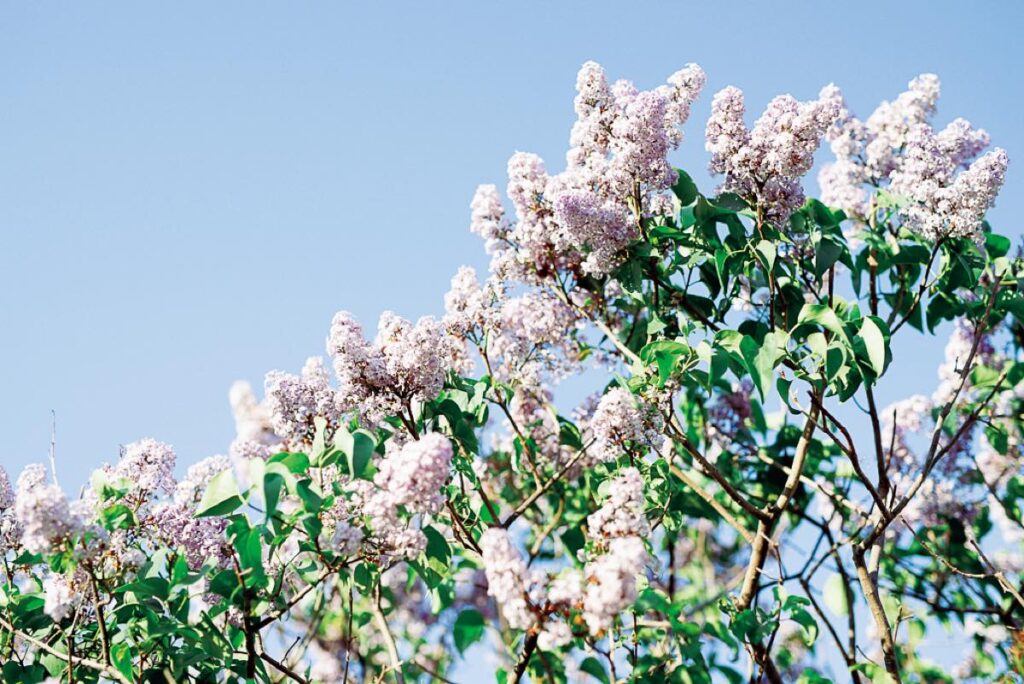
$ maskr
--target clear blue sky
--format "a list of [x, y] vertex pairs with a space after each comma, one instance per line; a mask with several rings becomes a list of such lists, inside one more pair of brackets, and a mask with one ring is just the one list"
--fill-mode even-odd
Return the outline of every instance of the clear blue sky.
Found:
[[[225, 449], [234, 432], [225, 394], [232, 380], [245, 377], [260, 387], [265, 370], [299, 368], [308, 354], [319, 354], [334, 311], [349, 308], [372, 326], [385, 307], [410, 317], [439, 312], [449, 278], [460, 264], [486, 265], [480, 242], [467, 231], [469, 198], [479, 182], [505, 183], [505, 161], [514, 150], [537, 151], [558, 169], [566, 148], [576, 70], [588, 58], [649, 88], [689, 61], [699, 62], [708, 73], [708, 88], [693, 113], [677, 162], [704, 178], [703, 126], [713, 91], [732, 83], [744, 89], [753, 110], [781, 91], [810, 98], [829, 80], [840, 84], [857, 113], [865, 115], [921, 71], [936, 71], [944, 81], [939, 121], [961, 115], [988, 129], [1014, 160], [994, 219], [1006, 233], [1019, 234], [1009, 219], [1022, 211], [1023, 153], [1021, 3], [646, 2], [302, 3], [3, 3], [0, 7], [0, 382], [4, 465], [15, 475], [24, 464], [47, 457], [51, 408], [58, 413], [58, 466], [65, 484], [77, 485], [102, 461], [116, 459], [119, 445], [148, 435], [172, 443], [185, 464]], [[899, 370], [882, 391], [889, 400], [908, 387], [930, 393], [941, 345], [896, 348]]]

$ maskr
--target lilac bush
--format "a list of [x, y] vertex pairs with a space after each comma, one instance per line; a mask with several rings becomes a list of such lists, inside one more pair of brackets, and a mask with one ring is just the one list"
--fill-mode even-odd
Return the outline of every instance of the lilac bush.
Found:
[[[35, 464], [16, 477], [0, 468], [0, 673], [11, 682], [427, 682], [493, 669], [497, 682], [1017, 682], [1024, 673], [1022, 410], [1024, 406], [1024, 259], [984, 220], [1006, 178], [1007, 154], [963, 118], [936, 125], [940, 80], [926, 73], [861, 121], [832, 83], [809, 102], [781, 94], [749, 126], [743, 93], [732, 86], [715, 93], [704, 136], [710, 171], [722, 184], [709, 195], [670, 162], [706, 77], [691, 64], [644, 92], [588, 61], [579, 72], [566, 164], [560, 171], [528, 151], [511, 156], [504, 197], [496, 185], [480, 185], [470, 204], [470, 226], [492, 258], [488, 273], [457, 269], [441, 315], [412, 322], [385, 311], [374, 334], [343, 310], [326, 329], [326, 357], [311, 356], [299, 372], [268, 373], [262, 398], [243, 382], [229, 391], [237, 436], [224, 452], [194, 464], [178, 464], [173, 448], [150, 438], [130, 444], [74, 497], [47, 467]], [[951, 329], [943, 364], [888, 407], [875, 397], [879, 382], [900, 359], [891, 346], [896, 334], [918, 339]], [[944, 627], [966, 645], [956, 667], [936, 661], [927, 641]], [[576, 408], [557, 405], [554, 390], [572, 375], [594, 392]], [[824, 148], [832, 158], [819, 169], [820, 201], [806, 179]]]

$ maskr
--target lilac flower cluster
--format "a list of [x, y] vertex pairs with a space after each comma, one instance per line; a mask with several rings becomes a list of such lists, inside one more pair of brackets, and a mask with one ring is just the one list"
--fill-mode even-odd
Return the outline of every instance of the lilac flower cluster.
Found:
[[455, 337], [465, 337], [480, 342], [485, 331], [495, 329], [500, 323], [498, 314], [504, 295], [502, 284], [494, 278], [489, 279], [481, 286], [474, 268], [467, 266], [461, 266], [451, 281], [451, 287], [444, 299], [446, 314], [443, 320], [445, 327]]
[[615, 387], [603, 395], [589, 423], [589, 432], [593, 442], [589, 448], [589, 454], [594, 462], [605, 462], [613, 460], [630, 449], [646, 449], [660, 443], [662, 438], [663, 420], [657, 409], [620, 387]]
[[7, 550], [15, 548], [21, 538], [21, 530], [15, 514], [15, 493], [6, 470], [0, 465], [0, 555], [5, 554]]
[[229, 400], [236, 429], [236, 437], [229, 450], [233, 454], [258, 455], [263, 458], [269, 457], [272, 446], [278, 444], [280, 440], [274, 433], [272, 414], [266, 402], [260, 402], [255, 395], [250, 384], [243, 381], [236, 381], [229, 390]]
[[744, 123], [745, 106], [742, 91], [734, 87], [727, 87], [715, 95], [706, 129], [706, 149], [711, 153], [710, 172], [726, 176], [721, 190], [736, 193], [763, 211], [766, 219], [780, 226], [803, 204], [804, 195], [800, 180], [813, 166], [813, 156], [826, 133], [840, 115], [842, 99], [838, 89], [832, 84], [822, 89], [817, 100], [800, 102], [788, 94], [774, 98], [750, 131]]
[[52, 573], [43, 578], [44, 605], [43, 610], [53, 621], [59, 623], [81, 604], [84, 587], [73, 587], [71, 582], [65, 575]]
[[327, 421], [329, 438], [338, 425], [345, 407], [343, 397], [330, 386], [330, 375], [321, 357], [309, 357], [299, 376], [277, 371], [268, 372], [265, 382], [265, 395], [274, 433], [289, 447], [297, 451], [302, 450], [304, 446], [311, 444], [316, 434], [315, 418], [320, 417]]
[[509, 161], [507, 194], [516, 211], [516, 223], [507, 225], [494, 186], [480, 186], [473, 200], [472, 229], [488, 241], [488, 250], [496, 257], [491, 269], [497, 274], [527, 282], [538, 282], [560, 270], [579, 270], [597, 277], [609, 274], [618, 264], [622, 250], [639, 236], [638, 219], [671, 205], [661, 199], [678, 178], [666, 156], [681, 143], [680, 125], [688, 118], [691, 104], [703, 88], [705, 77], [700, 67], [692, 64], [670, 77], [667, 84], [643, 93], [626, 80], [610, 85], [602, 67], [590, 61], [582, 66], [577, 78], [576, 121], [572, 129], [566, 171], [550, 176], [540, 156], [518, 152]]
[[223, 518], [211, 517], [195, 518], [195, 507], [172, 501], [162, 501], [154, 507], [149, 523], [158, 542], [171, 548], [183, 550], [189, 566], [192, 570], [198, 570], [208, 561], [212, 560], [215, 565], [224, 567], [229, 563], [230, 549], [224, 534], [226, 522]]
[[939, 79], [932, 74], [922, 74], [908, 83], [908, 89], [891, 102], [884, 102], [863, 122], [853, 116], [845, 106], [829, 137], [835, 161], [822, 169], [819, 176], [823, 203], [843, 209], [852, 216], [866, 218], [871, 210], [868, 188], [882, 187], [903, 198], [900, 213], [907, 227], [930, 240], [952, 237], [977, 237], [985, 212], [992, 207], [1004, 180], [1008, 159], [1006, 152], [998, 148], [978, 158], [989, 143], [989, 134], [959, 117], [935, 133], [929, 123], [935, 111], [940, 89]]
[[505, 528], [491, 527], [481, 537], [480, 542], [489, 596], [494, 598], [501, 614], [511, 628], [521, 630], [538, 629], [538, 647], [543, 650], [551, 650], [566, 645], [572, 638], [571, 628], [563, 619], [568, 609], [578, 604], [582, 595], [582, 576], [578, 570], [568, 570], [553, 578], [542, 572], [531, 572]]
[[530, 575], [526, 563], [513, 543], [507, 531], [503, 528], [491, 527], [480, 538], [480, 543], [488, 587], [488, 594], [494, 598], [503, 617], [513, 629], [525, 630], [531, 627], [535, 619], [529, 600]]
[[610, 483], [605, 501], [601, 507], [587, 518], [587, 522], [590, 536], [595, 539], [609, 539], [633, 535], [643, 538], [649, 537], [650, 528], [644, 512], [645, 507], [644, 486], [643, 480], [637, 468], [630, 467], [620, 471]]
[[184, 506], [195, 506], [200, 502], [211, 480], [217, 475], [231, 468], [232, 464], [231, 459], [222, 455], [215, 455], [202, 460], [192, 465], [187, 469], [185, 478], [177, 483], [174, 490], [174, 502]]
[[600, 541], [596, 548], [604, 552], [591, 557], [584, 569], [586, 580], [583, 598], [583, 616], [592, 634], [597, 635], [611, 628], [616, 617], [636, 600], [636, 580], [650, 560], [644, 540], [651, 532], [644, 513], [643, 479], [635, 468], [628, 468], [621, 471], [611, 483], [606, 500], [602, 507], [587, 519], [590, 535]]
[[462, 368], [465, 361], [464, 350], [444, 329], [443, 325], [431, 317], [425, 317], [413, 324], [387, 311], [380, 318], [376, 340], [371, 344], [364, 336], [362, 327], [347, 311], [335, 314], [327, 342], [327, 350], [333, 361], [338, 380], [339, 409], [356, 412], [371, 424], [388, 415], [404, 414], [411, 402], [432, 399], [440, 392], [447, 372]]
[[721, 449], [735, 444], [735, 437], [745, 426], [752, 414], [751, 397], [754, 389], [752, 380], [745, 378], [732, 386], [732, 392], [720, 394], [707, 410], [707, 424], [708, 440]]
[[443, 505], [445, 498], [442, 490], [449, 477], [452, 455], [452, 446], [448, 438], [438, 433], [431, 433], [409, 442], [388, 454], [380, 464], [371, 487], [365, 480], [353, 483], [359, 508], [369, 518], [375, 541], [385, 556], [400, 558], [413, 558], [425, 549], [426, 539], [422, 532], [403, 521], [401, 515], [403, 510], [411, 516], [437, 513]]
[[127, 482], [130, 487], [128, 497], [131, 502], [137, 506], [142, 504], [158, 494], [171, 494], [175, 487], [174, 469], [176, 462], [176, 454], [169, 445], [148, 438], [127, 445], [119, 461], [113, 469], [113, 476]]
[[21, 530], [21, 544], [32, 553], [47, 553], [64, 542], [72, 535], [81, 530], [83, 524], [80, 518], [73, 514], [70, 504], [62, 489], [55, 484], [48, 484], [46, 470], [42, 465], [34, 464], [26, 467], [18, 479], [14, 504], [15, 517]]
[[906, 149], [901, 166], [891, 174], [891, 191], [906, 197], [910, 201], [900, 210], [906, 225], [929, 240], [937, 240], [944, 237], [975, 237], [979, 231], [986, 211], [994, 205], [995, 199], [1004, 181], [1008, 160], [1006, 152], [999, 147], [979, 158], [960, 174], [955, 173], [960, 159], [976, 154], [976, 146], [970, 138], [971, 130], [955, 130], [953, 134], [962, 136], [952, 146], [944, 145], [941, 137], [949, 128], [936, 136], [927, 124], [920, 124], [912, 128], [907, 138]]
[[488, 349], [501, 361], [501, 369], [498, 374], [509, 380], [518, 380], [529, 386], [539, 387], [546, 372], [557, 376], [574, 368], [572, 332], [579, 327], [580, 319], [571, 307], [545, 291], [535, 291], [504, 300], [500, 308], [497, 333]]

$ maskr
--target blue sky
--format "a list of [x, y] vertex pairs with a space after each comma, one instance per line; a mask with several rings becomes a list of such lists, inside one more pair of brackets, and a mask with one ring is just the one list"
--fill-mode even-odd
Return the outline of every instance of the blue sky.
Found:
[[[514, 150], [537, 151], [558, 169], [567, 143], [576, 70], [588, 58], [648, 88], [688, 62], [698, 61], [708, 73], [708, 89], [695, 107], [676, 163], [691, 170], [707, 191], [703, 129], [712, 93], [730, 83], [745, 89], [752, 114], [778, 92], [812, 98], [823, 84], [835, 81], [863, 116], [921, 71], [936, 71], [944, 81], [938, 121], [964, 116], [987, 129], [1013, 160], [1024, 159], [1021, 107], [1023, 5], [1015, 3], [660, 2], [342, 3], [11, 3], [0, 4], [0, 309], [4, 322], [0, 345], [0, 412], [6, 445], [0, 461], [10, 472], [47, 457], [51, 408], [57, 412], [59, 472], [73, 486], [103, 461], [117, 459], [118, 445], [149, 435], [174, 444], [184, 464], [226, 449], [233, 430], [225, 393], [233, 380], [244, 377], [259, 386], [269, 369], [298, 370], [307, 355], [321, 353], [332, 313], [349, 308], [372, 327], [382, 308], [410, 317], [440, 312], [450, 276], [462, 262], [485, 267], [482, 246], [467, 230], [470, 198], [478, 182], [505, 182], [505, 161]], [[938, 344], [897, 346], [896, 370], [883, 388], [883, 398], [895, 399], [912, 383], [929, 393], [942, 347]], [[993, 218], [1002, 232], [1020, 235], [1010, 217], [1022, 211], [1021, 173], [1014, 162]]]

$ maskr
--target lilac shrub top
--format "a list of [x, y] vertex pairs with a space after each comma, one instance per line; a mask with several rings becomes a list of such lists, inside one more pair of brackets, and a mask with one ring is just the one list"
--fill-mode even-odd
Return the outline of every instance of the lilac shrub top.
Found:
[[[507, 186], [481, 185], [470, 203], [470, 224], [492, 259], [486, 275], [464, 266], [456, 271], [440, 317], [408, 321], [386, 311], [373, 332], [343, 310], [326, 327], [326, 357], [313, 356], [298, 372], [268, 372], [262, 398], [243, 382], [230, 389], [237, 436], [223, 454], [177, 468], [174, 449], [151, 438], [130, 444], [75, 499], [42, 464], [13, 477], [0, 468], [0, 660], [4, 682], [448, 682], [464, 659], [511, 682], [985, 682], [1023, 674], [1021, 413], [1024, 408], [1024, 261], [984, 219], [1006, 177], [1007, 154], [963, 118], [937, 125], [939, 78], [926, 73], [861, 121], [834, 84], [806, 102], [781, 94], [749, 123], [743, 93], [730, 86], [713, 95], [704, 144], [720, 186], [707, 195], [669, 161], [706, 79], [692, 64], [645, 92], [588, 61], [577, 75], [575, 115], [564, 166], [521, 151], [509, 159]], [[943, 364], [891, 406], [879, 405], [875, 391], [893, 363], [892, 337], [930, 335], [952, 329]], [[927, 640], [944, 626], [961, 636], [956, 668], [934, 664]], [[579, 407], [558, 406], [552, 397], [559, 382], [577, 374], [595, 390]], [[823, 145], [834, 157], [819, 170], [820, 201], [806, 180]]]

